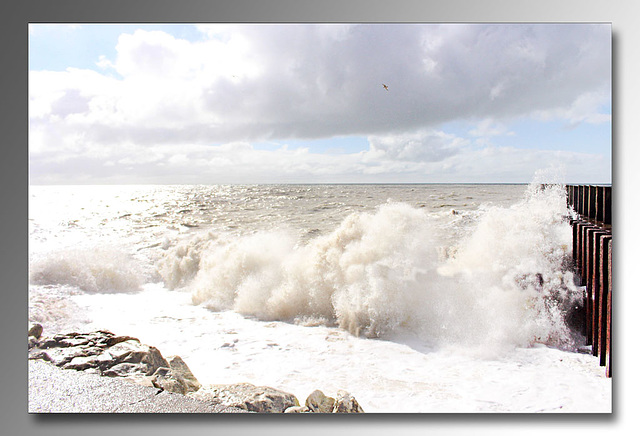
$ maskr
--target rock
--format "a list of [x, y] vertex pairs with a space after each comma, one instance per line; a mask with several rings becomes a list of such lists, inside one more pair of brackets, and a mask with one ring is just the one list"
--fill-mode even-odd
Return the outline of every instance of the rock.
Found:
[[34, 350], [29, 350], [28, 359], [31, 360], [39, 360], [50, 361], [50, 358], [46, 352], [42, 350], [38, 349], [32, 349]]
[[28, 339], [28, 348], [29, 350], [37, 346], [39, 342], [38, 339], [33, 336], [29, 336]]
[[308, 407], [306, 406], [291, 406], [284, 411], [284, 413], [310, 413], [310, 411]]
[[186, 395], [187, 391], [187, 384], [183, 377], [177, 374], [173, 373], [171, 369], [166, 367], [161, 367], [156, 370], [151, 378], [151, 381], [154, 387], [170, 392]]
[[[78, 333], [58, 334], [50, 338], [37, 339], [33, 336], [29, 336], [29, 359], [43, 359], [63, 368], [77, 370], [99, 372], [105, 375], [114, 377], [151, 376], [161, 367], [169, 368], [169, 364], [163, 357], [157, 348], [142, 344], [138, 339], [128, 336], [117, 336], [108, 331], [97, 331], [89, 333]], [[31, 328], [30, 333], [38, 334], [38, 329]]]
[[200, 389], [201, 384], [192, 373], [187, 365], [184, 361], [180, 356], [171, 356], [166, 359], [173, 374], [180, 376], [186, 383], [187, 392], [194, 392]]
[[58, 334], [54, 335], [53, 339], [54, 339], [57, 341], [61, 341], [65, 339], [75, 338], [76, 337], [81, 335], [80, 333], [76, 332], [68, 332], [70, 333], [62, 334]]
[[75, 357], [69, 362], [61, 367], [65, 369], [86, 370], [92, 369], [98, 372], [112, 366], [115, 361], [113, 357], [107, 352], [102, 352], [99, 354], [95, 354], [87, 356], [79, 356]]
[[38, 344], [38, 348], [43, 349], [51, 348], [60, 346], [60, 344], [55, 339], [51, 338], [45, 338], [41, 340], [40, 340]]
[[74, 337], [64, 338], [58, 338], [56, 339], [60, 347], [69, 347], [90, 346], [94, 344], [91, 342], [90, 338], [82, 335], [78, 335]]
[[161, 353], [158, 349], [152, 346], [148, 346], [148, 352], [143, 359], [141, 363], [145, 364], [148, 368], [147, 375], [153, 375], [158, 368], [163, 367], [169, 367], [168, 362], [164, 358]]
[[138, 339], [130, 336], [112, 336], [107, 338], [105, 342], [108, 347], [110, 347], [115, 345], [121, 342], [129, 341], [130, 340], [139, 341]]
[[[85, 357], [88, 355], [85, 349], [81, 347], [75, 347], [63, 348], [57, 347], [55, 348], [49, 348], [45, 350], [41, 350], [39, 348], [33, 348], [30, 351], [30, 355], [40, 355], [42, 359], [51, 362], [57, 366], [63, 366], [70, 362], [77, 357]], [[42, 354], [39, 352], [42, 351]]]
[[364, 411], [353, 396], [349, 393], [344, 391], [338, 391], [336, 401], [333, 408], [332, 413], [364, 413]]
[[330, 397], [325, 396], [323, 392], [319, 390], [315, 390], [308, 396], [305, 402], [306, 407], [313, 413], [332, 413], [335, 401], [335, 399]]
[[130, 339], [118, 343], [108, 348], [108, 352], [113, 356], [117, 364], [127, 363], [128, 364], [135, 364], [139, 367], [134, 370], [131, 366], [123, 367], [129, 372], [141, 373], [150, 377], [159, 367], [169, 367], [168, 363], [162, 356], [159, 350], [154, 347], [142, 344], [136, 339]]
[[30, 337], [34, 337], [38, 340], [40, 338], [43, 332], [43, 326], [40, 324], [36, 323], [31, 326], [28, 332], [28, 336]]
[[96, 360], [95, 356], [77, 356], [79, 357], [74, 357], [71, 361], [63, 365], [63, 369], [85, 370], [96, 367]]
[[108, 348], [109, 353], [119, 362], [140, 363], [148, 351], [148, 348], [142, 344], [136, 339], [132, 339], [120, 342]]
[[235, 407], [254, 412], [261, 413], [282, 413], [289, 408], [293, 406], [300, 406], [297, 398], [292, 394], [269, 387], [260, 387], [247, 383], [239, 383], [228, 385], [210, 385], [201, 387], [197, 392], [188, 393], [188, 396], [203, 401], [207, 401], [231, 407]]

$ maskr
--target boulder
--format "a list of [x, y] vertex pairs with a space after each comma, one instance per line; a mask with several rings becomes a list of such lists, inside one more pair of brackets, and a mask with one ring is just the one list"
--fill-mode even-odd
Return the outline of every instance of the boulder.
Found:
[[123, 342], [131, 340], [137, 341], [139, 340], [135, 338], [130, 336], [110, 336], [105, 339], [106, 346], [110, 347], [115, 345], [121, 342]]
[[108, 331], [97, 331], [89, 333], [72, 333], [55, 335], [51, 337], [42, 337], [42, 326], [38, 324], [29, 328], [29, 359], [43, 359], [63, 368], [95, 373], [111, 377], [121, 377], [128, 381], [169, 392], [187, 395], [197, 400], [258, 413], [364, 413], [362, 408], [351, 394], [339, 390], [335, 399], [327, 396], [320, 390], [312, 391], [302, 407], [294, 395], [271, 387], [257, 386], [247, 383], [202, 386], [181, 357], [175, 355], [165, 359], [157, 348], [143, 344], [136, 338], [128, 336], [117, 336]]
[[28, 355], [28, 359], [31, 360], [38, 360], [50, 361], [50, 358], [46, 352], [42, 350], [36, 348], [32, 350], [30, 348]]
[[29, 329], [28, 334], [29, 337], [34, 337], [38, 340], [40, 338], [43, 332], [43, 326], [37, 323], [32, 325]]
[[113, 357], [107, 352], [101, 352], [103, 353], [84, 356], [78, 356], [74, 357], [71, 361], [61, 366], [65, 369], [85, 370], [92, 369], [100, 370], [101, 369], [110, 367], [114, 361]]
[[171, 368], [161, 367], [156, 370], [151, 378], [151, 381], [154, 387], [166, 391], [185, 395], [188, 391], [186, 382], [183, 377], [172, 372]]
[[91, 338], [84, 335], [79, 335], [77, 336], [71, 337], [55, 338], [57, 342], [56, 346], [63, 347], [71, 347], [90, 346], [94, 345], [95, 342], [92, 341]]
[[142, 360], [141, 363], [147, 366], [148, 370], [146, 375], [153, 375], [158, 368], [163, 367], [169, 367], [168, 362], [164, 358], [161, 353], [158, 349], [152, 346], [148, 346], [148, 352]]
[[[128, 336], [117, 336], [108, 331], [97, 331], [89, 333], [71, 333], [54, 335], [53, 337], [36, 339], [36, 336], [29, 336], [29, 359], [40, 359], [48, 361], [62, 368], [98, 372], [110, 376], [122, 376], [127, 377], [136, 375], [151, 376], [161, 367], [169, 368], [169, 363], [164, 359], [157, 348], [139, 343], [138, 339]], [[38, 328], [33, 328], [28, 332], [36, 335], [42, 333]]]
[[336, 400], [333, 408], [332, 413], [364, 413], [364, 411], [353, 396], [349, 393], [344, 391], [339, 390], [337, 393]]
[[159, 350], [154, 347], [142, 344], [136, 339], [128, 339], [107, 348], [107, 351], [113, 356], [115, 364], [130, 364], [120, 367], [129, 373], [140, 373], [149, 376], [153, 375], [158, 368], [163, 367], [169, 367], [168, 363], [162, 356]]
[[39, 358], [50, 362], [57, 366], [61, 367], [72, 361], [75, 357], [85, 357], [90, 355], [87, 350], [81, 347], [58, 348], [50, 348], [42, 350], [36, 346], [29, 351], [29, 358], [34, 359]]
[[335, 399], [330, 397], [325, 396], [323, 392], [319, 390], [315, 390], [306, 398], [305, 404], [309, 411], [315, 413], [332, 413], [335, 401]]
[[172, 373], [180, 377], [184, 380], [186, 384], [187, 392], [194, 392], [200, 389], [201, 384], [196, 378], [182, 358], [179, 356], [171, 356], [166, 359], [169, 364]]
[[140, 363], [148, 352], [148, 347], [142, 344], [136, 339], [130, 339], [116, 344], [108, 348], [109, 353], [119, 362]]
[[32, 336], [29, 336], [28, 339], [28, 348], [29, 350], [37, 346], [38, 344], [38, 339]]
[[253, 412], [262, 413], [282, 413], [289, 408], [295, 406], [300, 406], [297, 398], [292, 394], [269, 387], [260, 386], [260, 387], [247, 383], [237, 383], [239, 384], [221, 385], [209, 385], [201, 387], [198, 391], [190, 393], [187, 395], [199, 400], [211, 402], [231, 407], [235, 407]]
[[53, 338], [43, 338], [37, 343], [37, 347], [41, 349], [46, 349], [50, 348], [59, 347], [60, 345], [58, 341], [57, 341]]

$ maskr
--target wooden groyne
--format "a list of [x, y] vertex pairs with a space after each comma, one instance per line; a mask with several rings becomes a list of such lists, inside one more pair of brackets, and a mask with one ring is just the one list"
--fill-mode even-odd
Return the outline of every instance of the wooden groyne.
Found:
[[611, 209], [611, 186], [581, 185], [567, 185], [567, 203], [577, 214], [576, 218], [570, 220], [573, 230], [573, 257], [576, 275], [581, 285], [585, 287], [584, 304], [586, 318], [583, 331], [587, 339], [587, 345], [591, 345], [593, 356], [599, 356], [601, 366], [605, 366], [607, 378], [612, 376], [611, 356], [612, 286], [612, 232]]

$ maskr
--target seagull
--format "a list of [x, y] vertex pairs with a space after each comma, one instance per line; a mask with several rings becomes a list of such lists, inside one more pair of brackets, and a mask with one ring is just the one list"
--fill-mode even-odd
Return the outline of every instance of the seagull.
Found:
[[386, 84], [382, 84], [382, 85], [387, 92], [389, 90], [387, 85]]

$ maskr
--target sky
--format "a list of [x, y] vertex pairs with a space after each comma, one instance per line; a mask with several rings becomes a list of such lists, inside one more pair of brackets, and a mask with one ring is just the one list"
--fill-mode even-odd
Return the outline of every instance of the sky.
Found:
[[611, 184], [611, 27], [607, 24], [384, 24], [140, 24], [29, 24], [29, 175], [31, 184], [228, 184], [281, 183], [527, 183], [544, 176], [548, 182]]

